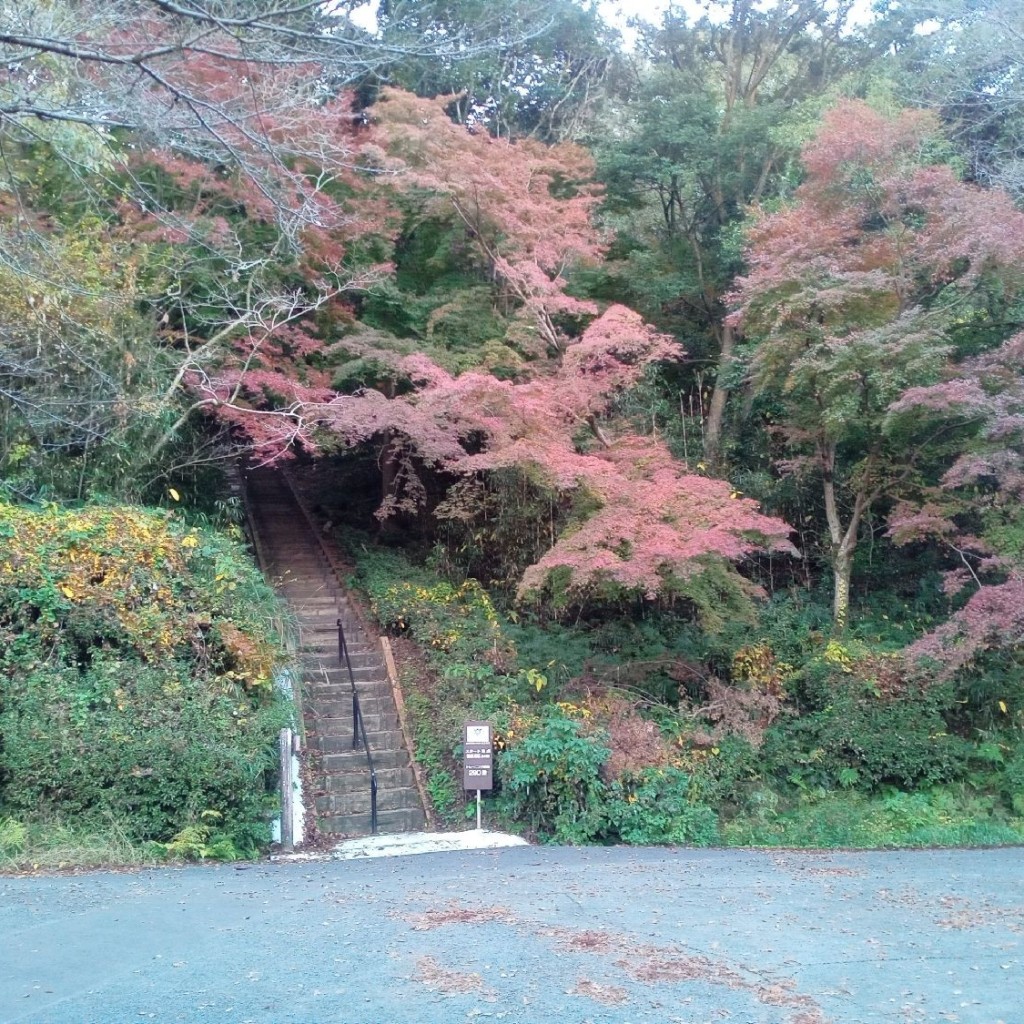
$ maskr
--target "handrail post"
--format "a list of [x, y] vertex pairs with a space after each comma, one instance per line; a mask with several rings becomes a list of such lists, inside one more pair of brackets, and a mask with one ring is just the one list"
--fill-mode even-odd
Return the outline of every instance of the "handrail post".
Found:
[[377, 780], [375, 771], [371, 770], [371, 834], [376, 835], [378, 830], [377, 813]]
[[370, 774], [371, 804], [371, 834], [376, 835], [378, 830], [377, 797], [378, 783], [359, 703], [357, 687], [345, 636], [342, 620], [339, 616], [337, 620], [338, 640], [338, 656], [339, 664], [347, 668], [351, 686], [353, 713], [353, 749], [358, 749], [361, 734]]
[[353, 726], [352, 749], [355, 750], [359, 748], [358, 729], [358, 722], [360, 715], [360, 711], [357, 694], [353, 689], [352, 697], [353, 713]]

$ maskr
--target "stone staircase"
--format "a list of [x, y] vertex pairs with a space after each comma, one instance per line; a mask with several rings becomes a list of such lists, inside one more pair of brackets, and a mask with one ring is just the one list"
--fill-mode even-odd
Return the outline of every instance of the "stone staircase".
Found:
[[314, 793], [318, 831], [347, 837], [371, 832], [370, 773], [365, 748], [353, 749], [353, 698], [347, 667], [339, 663], [337, 620], [342, 620], [367, 740], [378, 783], [378, 832], [421, 831], [427, 822], [399, 721], [395, 699], [378, 641], [365, 630], [283, 473], [263, 469], [250, 471], [246, 483], [250, 520], [264, 574], [291, 607], [298, 627], [301, 707], [306, 733], [306, 749], [313, 755]]

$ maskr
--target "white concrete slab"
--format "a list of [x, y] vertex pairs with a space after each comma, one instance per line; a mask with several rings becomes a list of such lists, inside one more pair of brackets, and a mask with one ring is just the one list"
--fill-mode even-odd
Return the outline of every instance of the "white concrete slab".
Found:
[[331, 852], [330, 857], [337, 860], [414, 855], [424, 853], [486, 849], [529, 845], [520, 837], [493, 831], [472, 829], [460, 832], [444, 833], [403, 833], [365, 837], [342, 842]]
[[519, 836], [484, 830], [473, 829], [455, 833], [403, 833], [363, 837], [341, 842], [332, 850], [270, 854], [268, 860], [272, 862], [308, 862], [403, 856], [427, 853], [489, 849], [530, 845]]

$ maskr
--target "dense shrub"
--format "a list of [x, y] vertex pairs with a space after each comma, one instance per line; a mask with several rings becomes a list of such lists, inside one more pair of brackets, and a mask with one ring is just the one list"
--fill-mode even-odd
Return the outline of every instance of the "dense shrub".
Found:
[[723, 840], [727, 845], [831, 848], [842, 847], [867, 848], [1018, 844], [1024, 841], [1024, 819], [1007, 815], [994, 806], [992, 798], [938, 786], [911, 793], [895, 791], [870, 796], [860, 793], [817, 793], [781, 808], [771, 801], [723, 826]]
[[[733, 622], [717, 635], [703, 634], [667, 609], [635, 609], [570, 625], [539, 622], [501, 610], [475, 582], [453, 584], [396, 552], [362, 544], [352, 547], [374, 610], [385, 628], [418, 642], [434, 672], [429, 687], [410, 677], [417, 749], [437, 805], [453, 821], [460, 817], [459, 748], [463, 720], [486, 717], [497, 724], [499, 748], [496, 798], [491, 805], [508, 825], [520, 824], [542, 837], [560, 842], [727, 843], [818, 845], [921, 845], [929, 842], [1014, 842], [1022, 809], [1021, 674], [1005, 658], [948, 683], [907, 680], [896, 652], [903, 634], [919, 628], [916, 620], [893, 624], [884, 609], [863, 629], [832, 636], [827, 606], [783, 596], [765, 604], [759, 625]], [[952, 785], [964, 788], [966, 803], [945, 794]]]
[[503, 808], [513, 817], [561, 842], [589, 842], [600, 836], [604, 829], [602, 802], [605, 790], [600, 772], [609, 755], [609, 749], [601, 742], [602, 737], [585, 728], [582, 721], [566, 714], [556, 704], [517, 742], [510, 745], [499, 760]]
[[718, 841], [718, 814], [706, 805], [692, 803], [691, 777], [678, 767], [647, 769], [634, 779], [617, 782], [610, 787], [605, 811], [607, 822], [604, 832], [606, 839], [633, 844], [686, 844], [706, 847]]
[[223, 855], [252, 852], [268, 835], [268, 788], [274, 774], [276, 733], [290, 713], [272, 686], [279, 649], [273, 639], [274, 600], [240, 547], [211, 532], [186, 528], [167, 514], [124, 507], [61, 511], [0, 506], [0, 531], [5, 547], [0, 573], [0, 810], [14, 816], [45, 813], [82, 820], [117, 819], [133, 839], [166, 841], [203, 819], [209, 844]]
[[909, 788], [952, 781], [961, 778], [967, 770], [970, 744], [950, 732], [943, 716], [954, 700], [950, 687], [925, 688], [903, 693], [898, 700], [886, 699], [866, 690], [859, 680], [834, 679], [829, 702], [823, 706], [800, 717], [790, 718], [768, 732], [762, 753], [766, 766], [777, 778], [803, 788], [858, 788], [871, 792], [889, 784]]

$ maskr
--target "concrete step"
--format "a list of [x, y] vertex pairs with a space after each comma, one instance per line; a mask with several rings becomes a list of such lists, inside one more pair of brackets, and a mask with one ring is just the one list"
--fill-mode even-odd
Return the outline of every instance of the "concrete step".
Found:
[[[336, 623], [327, 621], [311, 624], [300, 617], [297, 621], [298, 629], [311, 648], [318, 649], [322, 648], [331, 650], [337, 658], [339, 645]], [[380, 658], [379, 649], [376, 644], [370, 644], [366, 642], [355, 643], [352, 638], [352, 631], [346, 630], [346, 645], [350, 656], [360, 653], [367, 653], [367, 649], [376, 649], [378, 658]]]
[[[352, 709], [352, 699], [350, 691], [317, 695], [316, 708], [307, 707], [304, 712], [306, 720], [315, 721], [319, 716], [330, 719], [351, 717]], [[364, 716], [377, 715], [395, 711], [394, 703], [391, 693], [382, 689], [378, 691], [365, 693], [357, 691], [359, 698], [359, 706]]]
[[[302, 687], [303, 693], [317, 702], [317, 708], [313, 709], [319, 712], [320, 703], [347, 703], [350, 707], [352, 690], [351, 685], [346, 678], [345, 683], [333, 684], [313, 683]], [[366, 701], [381, 700], [393, 704], [393, 695], [390, 683], [383, 679], [376, 681], [367, 680], [357, 681], [356, 692], [362, 706]]]
[[343, 625], [354, 624], [354, 620], [343, 613], [339, 614], [337, 601], [332, 601], [330, 605], [316, 603], [306, 606], [300, 606], [296, 613], [297, 618], [314, 626], [327, 625], [334, 627], [341, 616]]
[[[318, 608], [307, 605], [295, 605], [296, 617], [307, 621], [314, 627], [312, 633], [330, 637], [333, 643], [337, 645], [337, 621], [339, 617], [336, 607], [333, 602], [328, 613], [323, 613], [329, 607], [325, 604]], [[351, 647], [360, 644], [365, 644], [367, 640], [361, 623], [356, 620], [340, 615], [346, 643]]]
[[[371, 798], [369, 778], [361, 789], [342, 793], [329, 793], [316, 796], [317, 815], [342, 815], [369, 812], [371, 804]], [[377, 812], [404, 809], [421, 809], [418, 792], [413, 788], [408, 787], [394, 788], [379, 788], [377, 796]]]
[[306, 621], [312, 626], [323, 629], [328, 628], [336, 635], [337, 622], [340, 616], [347, 643], [352, 644], [358, 642], [365, 642], [364, 628], [360, 620], [338, 609], [336, 601], [317, 596], [306, 600], [290, 602], [297, 618]]
[[338, 583], [333, 574], [321, 570], [299, 568], [292, 564], [270, 564], [267, 568], [267, 573], [297, 597], [301, 597], [300, 588], [305, 588], [311, 593], [316, 592], [318, 588], [333, 588], [332, 593], [337, 596]]
[[[359, 655], [350, 655], [347, 663], [339, 663], [337, 657], [320, 656], [303, 658], [300, 668], [303, 678], [321, 685], [325, 683], [342, 685], [349, 682], [349, 664], [357, 681], [369, 670], [377, 672], [382, 680], [388, 676], [379, 652], [366, 653]], [[308, 656], [316, 652], [306, 652]]]
[[[313, 725], [321, 735], [334, 729], [336, 721], [351, 721], [352, 715], [351, 691], [322, 694], [303, 693], [308, 703], [303, 713], [304, 721]], [[378, 715], [388, 713], [397, 713], [393, 699], [389, 692], [382, 688], [376, 691], [364, 692], [358, 691], [360, 706], [365, 722], [372, 715]]]
[[[318, 824], [322, 833], [349, 837], [367, 835], [372, 831], [369, 812], [361, 814], [341, 815], [326, 815], [318, 818]], [[407, 808], [399, 810], [378, 811], [378, 832], [384, 834], [424, 830], [426, 822], [422, 809]]]
[[[348, 664], [339, 664], [336, 658], [332, 659], [322, 657], [314, 660], [314, 664], [305, 663], [300, 666], [301, 676], [312, 684], [321, 685], [349, 685]], [[358, 683], [366, 678], [365, 673], [371, 670], [376, 671], [380, 680], [387, 680], [387, 672], [379, 656], [366, 655], [357, 659], [351, 657], [351, 667]]]
[[[348, 683], [350, 679], [354, 679], [358, 688], [359, 683], [364, 682], [372, 683], [386, 681], [387, 675], [383, 666], [370, 664], [358, 665], [353, 664], [350, 677], [347, 667], [328, 670], [327, 681], [332, 682]], [[317, 678], [316, 685], [320, 685], [324, 678], [323, 672], [312, 672], [310, 676], [310, 682]]]
[[[352, 734], [350, 717], [346, 719], [319, 719], [317, 723], [317, 742], [322, 753], [327, 754], [342, 753], [351, 749]], [[367, 728], [367, 741], [375, 761], [379, 752], [403, 749], [403, 737], [399, 730], [376, 731], [372, 732]]]
[[[308, 727], [311, 725], [317, 736], [322, 738], [340, 733], [351, 737], [353, 728], [351, 702], [345, 703], [340, 702], [334, 706], [320, 705], [303, 718]], [[399, 718], [393, 706], [389, 709], [369, 710], [360, 701], [360, 708], [363, 725], [373, 750], [371, 736], [399, 731]]]
[[298, 611], [321, 610], [331, 609], [337, 616], [338, 600], [338, 585], [331, 579], [313, 585], [288, 578], [274, 577], [272, 573], [271, 578], [274, 582], [275, 587]]
[[[316, 710], [310, 710], [307, 714], [314, 719], [319, 716], [331, 719], [351, 717], [352, 709], [351, 695], [338, 695], [337, 700], [326, 697], [318, 698]], [[390, 714], [397, 715], [390, 692], [374, 695], [359, 694], [359, 705], [364, 719], [368, 724], [372, 717]]]
[[[354, 769], [327, 774], [322, 779], [323, 785], [317, 795], [341, 795], [360, 792], [369, 792], [370, 780], [369, 770], [364, 761], [361, 769]], [[398, 766], [387, 768], [375, 765], [374, 766], [378, 783], [378, 798], [384, 789], [395, 790], [408, 789], [414, 791], [414, 780], [410, 766]]]
[[[296, 624], [308, 637], [312, 645], [328, 648], [333, 652], [333, 657], [337, 658], [339, 651], [339, 639], [336, 613], [330, 618], [323, 616], [307, 617], [306, 611], [294, 608]], [[374, 636], [367, 635], [361, 627], [357, 628], [351, 623], [346, 623], [343, 619], [342, 624], [345, 644], [350, 654], [363, 654], [373, 650], [381, 658], [381, 649]]]
[[333, 571], [320, 560], [311, 554], [307, 557], [274, 557], [268, 560], [267, 568], [273, 575], [281, 577], [285, 581], [310, 581], [325, 580], [336, 581]]
[[320, 618], [331, 616], [336, 621], [339, 614], [336, 595], [331, 588], [326, 586], [315, 591], [304, 588], [301, 593], [297, 593], [291, 585], [284, 585], [272, 578], [269, 581], [279, 595], [283, 596], [295, 615], [308, 615]]
[[[336, 772], [360, 769], [365, 770], [367, 765], [365, 751], [349, 749], [343, 752], [328, 753], [321, 756], [321, 763], [325, 774]], [[405, 768], [409, 766], [410, 762], [407, 752], [403, 749], [399, 750], [371, 751], [374, 767], [379, 770], [385, 770], [393, 768]]]

